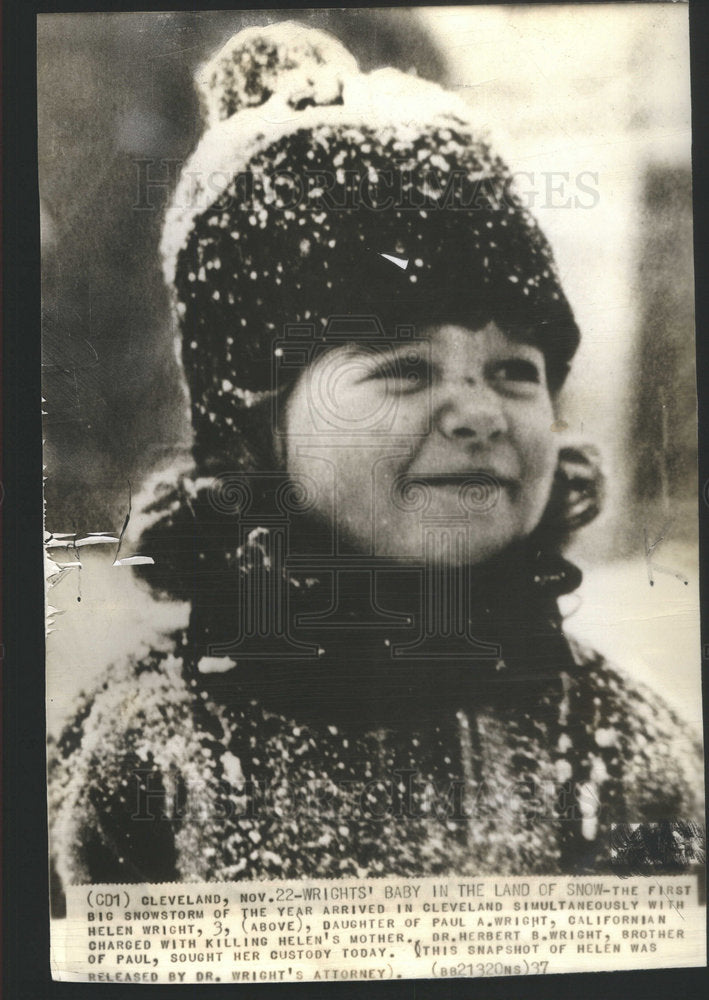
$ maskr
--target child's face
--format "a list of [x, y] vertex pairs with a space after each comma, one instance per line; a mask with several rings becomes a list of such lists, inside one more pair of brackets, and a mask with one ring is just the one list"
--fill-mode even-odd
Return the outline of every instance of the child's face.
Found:
[[[285, 457], [290, 475], [308, 477], [317, 487], [316, 512], [336, 528], [341, 539], [362, 553], [406, 561], [424, 557], [423, 536], [428, 534], [427, 558], [472, 564], [486, 560], [536, 528], [549, 498], [557, 458], [553, 406], [546, 383], [544, 357], [538, 348], [513, 340], [492, 323], [477, 332], [451, 324], [426, 329], [423, 344], [397, 343], [384, 353], [356, 345], [337, 347], [317, 358], [301, 375], [286, 406]], [[451, 533], [459, 539], [451, 549]]]

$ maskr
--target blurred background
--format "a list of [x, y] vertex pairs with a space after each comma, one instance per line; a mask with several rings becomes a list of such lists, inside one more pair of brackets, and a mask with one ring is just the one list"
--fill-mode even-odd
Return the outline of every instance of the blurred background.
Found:
[[[582, 331], [582, 343], [561, 404], [566, 438], [598, 445], [607, 475], [607, 501], [602, 516], [581, 534], [572, 554], [586, 571], [580, 599], [570, 602], [567, 628], [660, 688], [696, 721], [699, 711], [695, 356], [694, 352], [689, 61], [686, 5], [669, 4], [590, 5], [362, 10], [43, 15], [38, 18], [39, 163], [42, 230], [46, 528], [55, 533], [120, 532], [129, 502], [152, 471], [168, 463], [190, 443], [186, 400], [173, 348], [174, 333], [157, 254], [162, 215], [180, 167], [200, 138], [202, 126], [191, 75], [199, 64], [241, 27], [291, 18], [328, 30], [347, 44], [365, 70], [391, 64], [439, 82], [461, 94], [511, 169], [555, 250], [562, 281]], [[64, 718], [75, 693], [107, 659], [137, 648], [158, 627], [175, 625], [185, 609], [152, 603], [126, 567], [111, 566], [116, 550], [94, 545], [81, 550], [82, 567], [65, 570], [47, 598], [57, 612], [49, 639], [50, 730]]]

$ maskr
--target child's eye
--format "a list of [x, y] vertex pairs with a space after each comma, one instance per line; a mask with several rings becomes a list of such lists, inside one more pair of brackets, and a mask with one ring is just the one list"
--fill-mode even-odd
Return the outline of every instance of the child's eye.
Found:
[[506, 382], [539, 384], [541, 381], [541, 373], [538, 365], [534, 362], [526, 359], [518, 358], [511, 358], [503, 361], [495, 366], [495, 376]]
[[376, 379], [393, 379], [400, 378], [402, 375], [401, 366], [394, 362], [387, 362], [376, 367], [369, 372], [369, 377]]
[[400, 392], [408, 391], [414, 391], [427, 385], [430, 377], [430, 373], [427, 366], [419, 364], [415, 366], [407, 364], [402, 361], [392, 360], [375, 367], [368, 373], [367, 378], [386, 382], [393, 389]]

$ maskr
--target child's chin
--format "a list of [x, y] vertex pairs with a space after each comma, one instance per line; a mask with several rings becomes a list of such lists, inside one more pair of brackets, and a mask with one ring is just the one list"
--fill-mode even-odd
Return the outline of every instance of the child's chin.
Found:
[[473, 525], [456, 525], [452, 522], [448, 524], [431, 525], [426, 532], [425, 542], [421, 535], [406, 541], [402, 544], [402, 537], [381, 540], [377, 548], [377, 556], [400, 563], [419, 564], [425, 563], [437, 566], [469, 566], [483, 563], [500, 554], [517, 540], [517, 533], [507, 530], [476, 531]]

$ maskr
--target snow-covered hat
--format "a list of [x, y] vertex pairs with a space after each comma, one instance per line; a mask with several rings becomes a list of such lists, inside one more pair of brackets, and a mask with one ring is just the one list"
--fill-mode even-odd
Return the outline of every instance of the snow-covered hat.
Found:
[[395, 337], [397, 327], [456, 321], [473, 329], [493, 320], [509, 333], [536, 344], [544, 351], [551, 390], [561, 386], [579, 341], [579, 332], [561, 286], [548, 242], [514, 190], [508, 168], [489, 148], [464, 101], [437, 85], [391, 68], [362, 73], [352, 55], [328, 33], [289, 22], [247, 29], [234, 36], [196, 74], [205, 116], [205, 133], [184, 168], [166, 216], [161, 247], [165, 277], [172, 291], [181, 333], [183, 362], [191, 393], [196, 455], [224, 453], [245, 410], [274, 392], [274, 354], [287, 326], [311, 324], [316, 336], [326, 335], [333, 317], [374, 318], [387, 337]]

